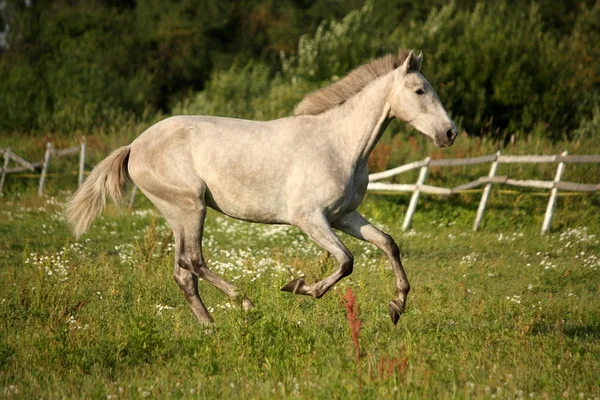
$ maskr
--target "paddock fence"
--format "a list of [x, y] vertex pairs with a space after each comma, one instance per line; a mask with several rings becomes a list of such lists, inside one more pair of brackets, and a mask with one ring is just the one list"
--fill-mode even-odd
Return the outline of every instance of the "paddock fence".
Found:
[[[48, 175], [48, 169], [52, 157], [61, 157], [79, 154], [78, 187], [82, 184], [84, 177], [86, 150], [86, 143], [84, 137], [79, 145], [61, 149], [55, 149], [51, 142], [47, 143], [43, 159], [37, 162], [31, 162], [17, 155], [9, 148], [0, 148], [0, 155], [2, 155], [4, 160], [2, 169], [0, 175], [0, 197], [3, 196], [3, 188], [5, 181], [7, 175], [11, 173], [20, 173], [28, 171], [35, 172], [39, 169], [40, 173], [38, 188], [38, 195], [42, 197]], [[14, 164], [11, 168], [11, 160]]]
[[[403, 231], [410, 229], [420, 195], [422, 193], [447, 196], [473, 190], [480, 186], [484, 186], [472, 230], [477, 231], [482, 221], [493, 184], [500, 184], [519, 187], [545, 189], [549, 190], [549, 198], [541, 230], [542, 235], [549, 231], [559, 190], [570, 192], [600, 192], [600, 183], [586, 184], [561, 181], [567, 164], [586, 163], [600, 163], [600, 155], [569, 155], [566, 151], [557, 155], [502, 155], [499, 150], [496, 154], [475, 157], [451, 159], [435, 159], [427, 158], [384, 171], [370, 174], [368, 187], [368, 191], [393, 193], [412, 192], [412, 194], [402, 227]], [[7, 174], [39, 171], [38, 195], [43, 196], [51, 157], [59, 157], [79, 155], [78, 186], [82, 184], [85, 174], [86, 142], [84, 137], [78, 145], [62, 149], [55, 149], [51, 142], [47, 143], [43, 160], [31, 162], [16, 154], [9, 148], [0, 148], [0, 154], [4, 160], [0, 175], [0, 198]], [[429, 185], [425, 184], [430, 167], [453, 167], [485, 164], [490, 163], [489, 173], [470, 182], [450, 188]], [[531, 163], [558, 163], [554, 181], [512, 179], [506, 176], [497, 176], [496, 172], [499, 164], [520, 164]], [[419, 168], [418, 180], [413, 184], [393, 183], [382, 181]], [[133, 207], [138, 190], [134, 184], [129, 201], [129, 207]]]
[[[434, 194], [446, 196], [463, 192], [484, 185], [483, 191], [473, 226], [473, 231], [477, 231], [481, 223], [493, 184], [502, 184], [520, 187], [550, 189], [549, 199], [541, 230], [542, 235], [549, 231], [555, 207], [558, 190], [584, 192], [595, 192], [600, 191], [600, 184], [583, 184], [561, 181], [567, 163], [600, 163], [600, 155], [569, 155], [566, 151], [558, 155], [502, 155], [499, 150], [496, 154], [469, 158], [433, 160], [429, 157], [422, 160], [403, 165], [386, 171], [370, 174], [369, 179], [368, 190], [383, 192], [412, 192], [412, 194], [402, 227], [405, 232], [410, 228], [417, 205], [420, 193]], [[477, 165], [491, 163], [490, 169], [487, 176], [480, 177], [473, 181], [451, 188], [438, 187], [424, 184], [430, 167], [443, 167]], [[515, 164], [517, 163], [559, 163], [553, 181], [511, 179], [506, 176], [495, 176], [499, 164]], [[379, 182], [384, 179], [390, 178], [419, 168], [418, 178], [415, 184], [404, 184]]]

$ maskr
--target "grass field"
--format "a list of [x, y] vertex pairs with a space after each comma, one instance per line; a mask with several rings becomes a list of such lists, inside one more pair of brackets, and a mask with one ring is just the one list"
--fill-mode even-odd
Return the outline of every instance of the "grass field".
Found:
[[[383, 226], [398, 240], [412, 288], [406, 312], [395, 327], [388, 318], [387, 304], [393, 294], [393, 274], [383, 254], [370, 245], [342, 236], [357, 258], [354, 273], [320, 300], [279, 292], [280, 286], [304, 273], [309, 281], [323, 277], [335, 267], [334, 262], [295, 228], [244, 223], [210, 213], [204, 243], [209, 266], [239, 286], [257, 306], [247, 314], [210, 286], [201, 282], [201, 294], [217, 323], [211, 327], [199, 327], [172, 277], [173, 249], [167, 225], [144, 198], [139, 200], [134, 211], [109, 208], [82, 239], [75, 241], [65, 226], [62, 206], [66, 193], [40, 199], [33, 195], [8, 195], [0, 204], [0, 396], [19, 398], [366, 398], [573, 398], [596, 399], [600, 397], [600, 225], [597, 196], [560, 197], [551, 235], [539, 236], [546, 199], [530, 195], [516, 202], [514, 195], [493, 194], [484, 228], [475, 234], [470, 229], [478, 202], [463, 198], [422, 197], [411, 232], [401, 233], [400, 227], [409, 197], [369, 195], [360, 210], [378, 225]], [[342, 297], [350, 287], [359, 305], [361, 358], [358, 366]]]
[[[200, 292], [217, 323], [211, 327], [199, 327], [172, 276], [173, 246], [168, 227], [146, 199], [139, 197], [133, 211], [110, 206], [84, 237], [75, 241], [65, 225], [62, 205], [75, 184], [76, 161], [65, 159], [52, 162], [46, 198], [35, 196], [37, 175], [8, 176], [0, 204], [0, 397], [23, 398], [365, 398], [567, 398], [600, 399], [600, 195], [560, 196], [549, 236], [539, 236], [548, 192], [525, 191], [506, 192], [495, 186], [479, 233], [470, 232], [481, 193], [470, 193], [448, 198], [421, 196], [411, 231], [402, 234], [400, 227], [410, 197], [369, 194], [359, 210], [397, 239], [412, 288], [406, 312], [395, 327], [389, 319], [387, 305], [394, 291], [393, 274], [383, 253], [343, 234], [342, 239], [355, 254], [355, 271], [319, 301], [278, 291], [289, 279], [304, 275], [308, 281], [319, 280], [335, 268], [335, 262], [295, 228], [243, 223], [210, 213], [203, 246], [210, 267], [240, 287], [257, 306], [247, 314], [212, 287], [201, 281]], [[380, 144], [371, 158], [379, 169], [426, 157], [463, 157], [495, 153], [495, 143], [462, 137], [451, 149], [436, 150], [423, 138], [396, 139]], [[503, 154], [556, 154], [566, 149], [571, 154], [599, 154], [599, 141], [551, 143], [533, 136], [503, 150]], [[478, 167], [431, 169], [427, 183], [448, 187], [488, 174], [489, 164]], [[497, 173], [520, 179], [552, 179], [557, 165], [501, 165]], [[88, 137], [90, 165], [131, 138], [116, 133]], [[360, 361], [357, 365], [344, 297], [350, 287], [356, 298], [360, 328]], [[8, 137], [1, 141], [26, 158], [38, 160], [46, 142]], [[598, 165], [568, 165], [564, 180], [597, 184], [600, 173]], [[414, 183], [417, 172], [402, 177], [398, 182]], [[130, 136], [135, 127], [125, 127]]]

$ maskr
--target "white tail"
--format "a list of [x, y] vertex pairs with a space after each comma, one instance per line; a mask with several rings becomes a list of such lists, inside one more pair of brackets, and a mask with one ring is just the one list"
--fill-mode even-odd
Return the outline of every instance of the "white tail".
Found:
[[130, 145], [117, 149], [95, 167], [83, 184], [75, 193], [67, 205], [67, 214], [69, 223], [73, 230], [76, 236], [80, 236], [88, 229], [92, 222], [102, 211], [106, 203], [106, 194], [108, 194], [116, 204], [122, 200], [126, 183], [128, 179], [127, 167], [130, 150]]

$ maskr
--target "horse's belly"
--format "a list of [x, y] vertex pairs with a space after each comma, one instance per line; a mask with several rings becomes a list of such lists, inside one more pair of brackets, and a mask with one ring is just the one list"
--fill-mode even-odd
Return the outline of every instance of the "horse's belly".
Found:
[[335, 221], [340, 217], [349, 213], [357, 209], [361, 203], [364, 196], [359, 193], [355, 191], [348, 191], [345, 195], [338, 200], [329, 204], [325, 209], [325, 213], [329, 221]]
[[288, 223], [285, 208], [282, 203], [283, 195], [269, 191], [258, 193], [252, 188], [237, 186], [228, 188], [224, 188], [223, 181], [218, 187], [208, 184], [208, 189], [206, 193], [206, 202], [208, 206], [222, 213], [237, 219], [254, 222], [269, 223]]

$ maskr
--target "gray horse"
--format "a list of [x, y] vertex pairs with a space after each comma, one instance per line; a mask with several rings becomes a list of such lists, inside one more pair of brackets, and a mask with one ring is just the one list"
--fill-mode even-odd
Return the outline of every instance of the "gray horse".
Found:
[[281, 290], [320, 298], [337, 282], [353, 271], [353, 256], [336, 235], [334, 228], [371, 243], [384, 251], [389, 258], [395, 275], [396, 293], [389, 305], [389, 312], [394, 325], [404, 310], [410, 287], [400, 259], [399, 248], [391, 237], [373, 226], [356, 211], [366, 192], [368, 181], [367, 159], [392, 118], [403, 120], [431, 138], [438, 147], [450, 146], [458, 133], [430, 84], [420, 73], [422, 54], [415, 55], [413, 51], [400, 50], [396, 56], [391, 54], [359, 67], [337, 82], [306, 96], [296, 108], [294, 116], [268, 121], [255, 121], [205, 116], [175, 116], [162, 121], [149, 128], [130, 145], [118, 149], [98, 164], [68, 204], [68, 219], [76, 235], [81, 235], [102, 211], [107, 193], [116, 203], [122, 199], [128, 176], [162, 213], [173, 231], [176, 247], [174, 277], [200, 323], [213, 323], [212, 318], [198, 294], [198, 276], [212, 284], [248, 310], [254, 304], [233, 286], [208, 268], [202, 254], [203, 226], [208, 207], [235, 218], [252, 222], [295, 225], [337, 259], [339, 266], [329, 277], [311, 284], [299, 278], [289, 282]]

